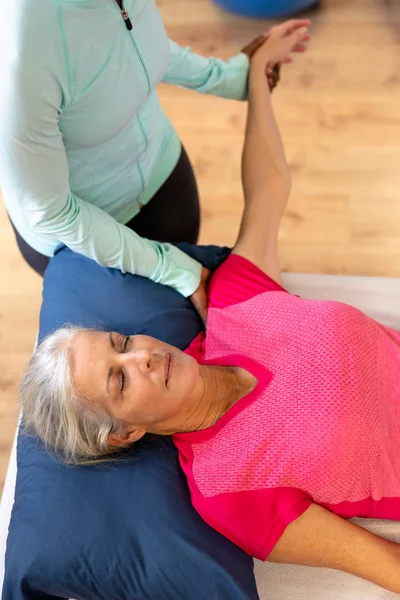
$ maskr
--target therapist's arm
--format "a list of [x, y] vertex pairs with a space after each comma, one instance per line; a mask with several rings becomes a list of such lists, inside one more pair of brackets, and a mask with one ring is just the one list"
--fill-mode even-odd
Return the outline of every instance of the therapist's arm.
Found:
[[240, 53], [226, 62], [216, 58], [207, 58], [192, 52], [189, 47], [182, 47], [173, 41], [169, 39], [170, 57], [168, 69], [163, 79], [163, 83], [172, 84], [197, 91], [202, 93], [214, 95], [229, 99], [242, 100], [247, 99], [247, 86], [249, 70], [249, 59], [244, 53]]
[[265, 83], [264, 74], [266, 63], [278, 63], [290, 61], [292, 52], [305, 50], [305, 43], [309, 38], [307, 31], [310, 22], [306, 20], [292, 20], [272, 28], [268, 39], [252, 58], [249, 79], [249, 101], [245, 141], [242, 160], [242, 175], [245, 205], [239, 233], [233, 252], [241, 255], [250, 260], [275, 280], [281, 283], [281, 274], [278, 255], [278, 237], [279, 227], [290, 192], [291, 180], [283, 145], [273, 111], [269, 89]]
[[[248, 96], [249, 61], [257, 50], [269, 36], [269, 31], [252, 40], [237, 55], [226, 61], [213, 57], [207, 58], [192, 52], [189, 47], [182, 47], [173, 41], [169, 39], [170, 53], [170, 59], [167, 72], [163, 79], [164, 83], [173, 84], [203, 93], [216, 95], [227, 99], [246, 100]], [[265, 65], [263, 77], [268, 83], [271, 92], [279, 82], [279, 68], [274, 70]], [[299, 51], [295, 47], [294, 52]]]
[[176, 289], [185, 296], [191, 296], [199, 286], [202, 265], [172, 245], [157, 243], [142, 238], [104, 212], [73, 193], [69, 185], [69, 168], [62, 135], [59, 126], [59, 116], [62, 106], [65, 90], [55, 74], [43, 64], [34, 69], [28, 57], [19, 63], [17, 68], [13, 68], [3, 86], [1, 99], [0, 154], [1, 180], [3, 191], [18, 204], [17, 209], [24, 212], [34, 230], [40, 233], [54, 237], [76, 252], [84, 255], [107, 267], [113, 267], [124, 272], [137, 274]]

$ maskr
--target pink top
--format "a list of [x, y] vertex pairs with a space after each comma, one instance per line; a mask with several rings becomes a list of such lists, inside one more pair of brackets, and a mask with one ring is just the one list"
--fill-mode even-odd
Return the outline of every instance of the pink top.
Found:
[[207, 336], [199, 335], [187, 351], [202, 364], [241, 366], [251, 372], [259, 380], [256, 388], [232, 407], [214, 426], [201, 431], [176, 435], [172, 437], [180, 453], [180, 463], [188, 479], [193, 505], [206, 522], [253, 556], [265, 560], [287, 526], [315, 502], [346, 518], [355, 516], [400, 519], [400, 333], [384, 327], [354, 308], [338, 302], [305, 300], [289, 294], [254, 265], [240, 256], [232, 255], [216, 272], [211, 283]]

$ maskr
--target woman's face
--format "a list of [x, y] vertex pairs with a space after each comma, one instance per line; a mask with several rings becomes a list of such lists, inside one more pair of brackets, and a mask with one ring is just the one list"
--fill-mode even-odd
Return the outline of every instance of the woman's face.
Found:
[[126, 336], [113, 332], [82, 331], [76, 334], [70, 343], [72, 378], [78, 394], [88, 402], [94, 402], [104, 407], [109, 413], [127, 426], [143, 428], [142, 435], [146, 431], [154, 433], [170, 433], [179, 430], [192, 403], [201, 393], [202, 382], [199, 373], [199, 366], [196, 360], [174, 347], [150, 337], [141, 335]]

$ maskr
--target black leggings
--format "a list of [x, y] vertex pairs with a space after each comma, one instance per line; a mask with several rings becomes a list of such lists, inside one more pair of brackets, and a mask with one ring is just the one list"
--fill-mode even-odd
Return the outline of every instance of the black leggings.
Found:
[[[180, 158], [174, 170], [169, 177], [147, 205], [130, 221], [125, 225], [142, 237], [159, 241], [197, 243], [200, 225], [200, 212], [198, 191], [193, 169], [185, 149], [182, 147]], [[29, 246], [13, 226], [19, 250], [29, 266], [35, 270], [39, 275], [43, 276], [50, 259]]]

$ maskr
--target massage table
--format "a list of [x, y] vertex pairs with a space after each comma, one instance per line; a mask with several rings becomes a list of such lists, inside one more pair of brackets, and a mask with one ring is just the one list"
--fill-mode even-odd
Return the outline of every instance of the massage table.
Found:
[[[255, 561], [255, 571], [260, 600], [337, 600], [394, 600], [400, 596], [386, 591], [374, 585], [356, 577], [328, 569], [319, 569], [289, 565], [277, 565]], [[286, 288], [292, 292], [309, 299], [336, 299], [355, 306], [389, 327], [400, 330], [400, 279], [327, 275], [285, 274], [284, 279]], [[0, 591], [2, 587], [4, 575], [4, 560], [8, 528], [13, 503], [16, 477], [16, 437], [10, 458], [7, 476], [0, 506]], [[353, 521], [381, 536], [400, 543], [400, 522], [356, 519]]]

